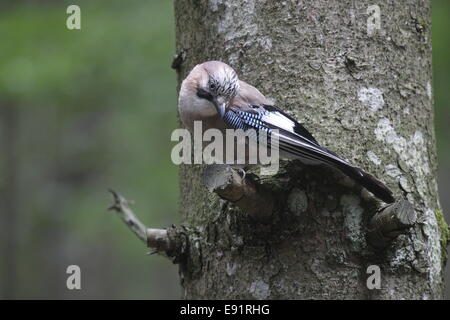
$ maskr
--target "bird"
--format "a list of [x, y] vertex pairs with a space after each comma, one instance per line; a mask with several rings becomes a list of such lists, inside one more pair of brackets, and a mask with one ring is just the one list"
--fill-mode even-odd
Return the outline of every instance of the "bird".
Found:
[[179, 95], [178, 106], [181, 121], [188, 130], [193, 131], [195, 121], [201, 121], [203, 130], [216, 129], [223, 131], [227, 129], [255, 130], [257, 132], [263, 132], [278, 137], [280, 157], [291, 159], [297, 159], [327, 165], [337, 169], [373, 194], [377, 198], [389, 204], [395, 202], [392, 191], [382, 182], [362, 169], [330, 150], [321, 145], [303, 125], [268, 99], [255, 87], [239, 79], [235, 70], [226, 63], [219, 61], [207, 61], [195, 66], [181, 84]]

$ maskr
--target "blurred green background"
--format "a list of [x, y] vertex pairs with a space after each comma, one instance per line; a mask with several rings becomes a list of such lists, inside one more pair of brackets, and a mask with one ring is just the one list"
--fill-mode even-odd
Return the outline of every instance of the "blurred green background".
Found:
[[[2, 42], [0, 53], [0, 180], [1, 211], [0, 220], [0, 298], [75, 298], [150, 299], [179, 298], [181, 294], [176, 266], [159, 256], [145, 256], [146, 249], [107, 207], [112, 201], [105, 189], [110, 186], [137, 203], [132, 208], [147, 226], [164, 227], [179, 223], [177, 167], [170, 162], [170, 133], [177, 127], [176, 104], [176, 74], [170, 67], [175, 48], [173, 2], [167, 0], [89, 1], [4, 1], [0, 3], [0, 35]], [[450, 0], [433, 0], [433, 58], [437, 140], [440, 165], [439, 179], [442, 204], [446, 213], [450, 212], [450, 198], [445, 196], [450, 187], [450, 89]], [[75, 2], [81, 6], [82, 31], [70, 31], [65, 28], [67, 6]], [[80, 265], [82, 272], [82, 290], [66, 290], [66, 267], [72, 264]]]

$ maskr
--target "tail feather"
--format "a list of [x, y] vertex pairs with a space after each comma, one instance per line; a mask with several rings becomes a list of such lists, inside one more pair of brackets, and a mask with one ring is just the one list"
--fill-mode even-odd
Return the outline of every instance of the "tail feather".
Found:
[[380, 199], [387, 203], [391, 203], [395, 202], [395, 198], [393, 196], [393, 192], [382, 182], [373, 176], [359, 168], [350, 166], [342, 166], [341, 170], [348, 176], [357, 182]]

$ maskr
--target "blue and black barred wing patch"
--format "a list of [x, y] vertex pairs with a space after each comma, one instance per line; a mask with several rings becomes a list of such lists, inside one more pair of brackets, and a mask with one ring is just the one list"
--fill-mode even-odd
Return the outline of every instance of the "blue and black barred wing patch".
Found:
[[247, 131], [251, 129], [255, 131], [257, 139], [259, 139], [261, 132], [265, 132], [266, 136], [271, 136], [272, 132], [271, 128], [266, 125], [262, 119], [262, 115], [260, 113], [256, 113], [248, 112], [236, 109], [228, 109], [224, 116], [224, 120], [227, 126], [234, 129], [240, 129], [244, 131]]
[[[245, 131], [249, 129], [254, 129], [257, 133], [263, 131], [269, 136], [277, 136], [280, 150], [297, 157], [320, 162], [324, 162], [332, 165], [343, 164], [350, 165], [347, 161], [338, 156], [334, 153], [319, 145], [312, 135], [299, 123], [279, 109], [272, 106], [249, 106], [252, 108], [247, 111], [235, 108], [229, 108], [224, 116], [224, 120], [229, 127], [236, 129], [241, 129]], [[270, 140], [266, 142], [270, 145]]]

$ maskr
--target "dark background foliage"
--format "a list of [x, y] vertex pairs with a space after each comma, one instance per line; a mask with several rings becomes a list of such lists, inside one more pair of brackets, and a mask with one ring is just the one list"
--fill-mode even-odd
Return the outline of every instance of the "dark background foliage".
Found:
[[[177, 126], [176, 75], [170, 66], [175, 50], [173, 4], [168, 0], [76, 1], [82, 12], [82, 30], [73, 32], [66, 28], [66, 8], [72, 1], [0, 1], [0, 121], [0, 298], [105, 298], [148, 299], [177, 298], [181, 296], [176, 266], [157, 256], [145, 256], [146, 249], [107, 208], [112, 203], [106, 188], [113, 187], [137, 203], [132, 207], [146, 225], [154, 227], [165, 227], [181, 221], [178, 215], [178, 169], [170, 160], [170, 134]], [[433, 0], [433, 53], [435, 117], [439, 162], [439, 182], [442, 205], [449, 221], [450, 200], [447, 196], [450, 185], [450, 86], [450, 1]], [[82, 272], [82, 291], [66, 290], [66, 267], [72, 264], [80, 265]]]

